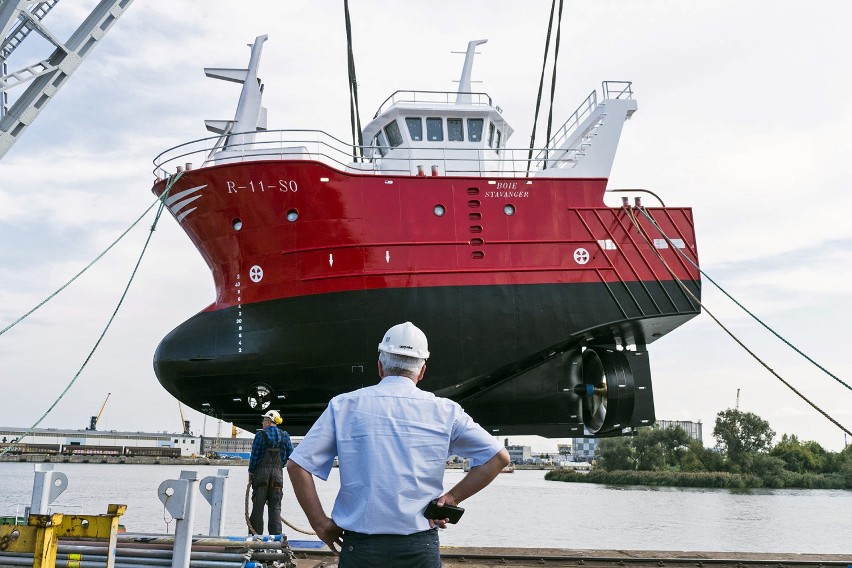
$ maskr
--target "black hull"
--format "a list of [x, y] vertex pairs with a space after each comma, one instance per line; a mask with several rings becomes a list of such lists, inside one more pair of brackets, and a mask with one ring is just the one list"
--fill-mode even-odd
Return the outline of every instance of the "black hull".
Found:
[[[637, 346], [627, 359], [637, 388], [636, 399], [617, 428], [654, 423], [650, 370], [645, 346], [698, 314], [699, 310], [675, 282], [655, 282], [411, 288], [354, 291], [283, 299], [197, 314], [165, 337], [155, 353], [154, 367], [159, 380], [170, 393], [193, 408], [252, 431], [257, 427], [264, 402], [283, 412], [286, 430], [297, 436], [305, 433], [333, 395], [376, 383], [377, 345], [386, 328], [403, 321], [412, 321], [427, 334], [432, 355], [421, 387], [456, 400], [481, 424], [497, 434], [536, 434], [554, 437], [582, 435], [581, 400], [571, 389], [581, 380], [574, 371], [582, 347]], [[248, 404], [257, 384], [269, 387], [270, 395]], [[700, 297], [700, 282], [686, 282], [692, 292]]]

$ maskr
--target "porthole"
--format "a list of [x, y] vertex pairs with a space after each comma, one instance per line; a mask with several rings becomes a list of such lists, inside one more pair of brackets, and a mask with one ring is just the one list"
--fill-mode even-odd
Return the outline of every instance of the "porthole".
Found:
[[504, 206], [504, 212], [507, 216], [511, 216], [515, 214], [515, 208], [512, 204], [508, 204]]
[[470, 245], [475, 246], [482, 246], [484, 242], [483, 239], [479, 238], [474, 238], [469, 241]]
[[289, 222], [294, 222], [298, 219], [299, 215], [297, 210], [293, 209], [291, 209], [287, 211], [286, 217]]
[[446, 210], [444, 206], [440, 204], [436, 205], [433, 210], [435, 215], [439, 217], [443, 216], [445, 214]]
[[232, 226], [235, 231], [240, 231], [242, 228], [243, 224], [242, 220], [238, 218], [234, 218], [232, 221]]

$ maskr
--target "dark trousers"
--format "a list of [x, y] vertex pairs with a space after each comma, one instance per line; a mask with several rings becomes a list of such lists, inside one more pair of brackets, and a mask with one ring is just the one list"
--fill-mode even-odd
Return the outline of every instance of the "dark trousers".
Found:
[[250, 520], [252, 527], [259, 534], [263, 534], [263, 524], [264, 508], [268, 506], [268, 534], [277, 535], [282, 533], [281, 506], [283, 494], [283, 485], [280, 476], [273, 475], [264, 480], [255, 479], [252, 485], [252, 501], [253, 505]]
[[339, 564], [339, 568], [440, 568], [442, 564], [440, 557], [438, 529], [432, 529], [408, 535], [371, 535], [354, 532], [344, 532]]

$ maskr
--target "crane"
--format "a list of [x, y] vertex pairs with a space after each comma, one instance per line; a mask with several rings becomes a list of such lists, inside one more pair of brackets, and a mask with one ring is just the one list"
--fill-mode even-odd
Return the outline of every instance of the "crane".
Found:
[[[47, 28], [42, 20], [59, 0], [0, 0], [0, 159], [4, 156], [21, 134], [67, 81], [70, 76], [128, 7], [133, 0], [101, 0], [89, 15], [65, 43], [58, 40]], [[24, 67], [18, 71], [8, 72], [7, 58], [28, 36], [32, 30], [54, 46], [55, 50], [48, 58]], [[30, 83], [13, 105], [8, 106], [8, 90], [26, 83]]]
[[91, 416], [90, 420], [90, 424], [87, 430], [95, 431], [97, 429], [97, 425], [100, 419], [108, 400], [112, 393], [108, 393], [106, 398], [103, 403], [97, 415], [95, 416]]
[[190, 422], [185, 419], [182, 408], [182, 405], [179, 401], [179, 409], [182, 427], [183, 434], [188, 436], [191, 435], [190, 428]]

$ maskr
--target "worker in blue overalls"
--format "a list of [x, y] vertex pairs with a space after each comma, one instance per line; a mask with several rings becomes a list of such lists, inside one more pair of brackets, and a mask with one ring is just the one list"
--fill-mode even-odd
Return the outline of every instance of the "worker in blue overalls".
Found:
[[263, 523], [264, 507], [268, 507], [268, 534], [273, 535], [282, 534], [281, 504], [283, 495], [283, 468], [294, 448], [287, 432], [282, 430], [278, 426], [283, 421], [278, 411], [270, 410], [263, 415], [262, 429], [257, 432], [253, 441], [248, 469], [249, 473], [249, 481], [252, 487], [252, 499], [253, 505], [250, 517], [251, 528], [258, 534], [263, 533]]

